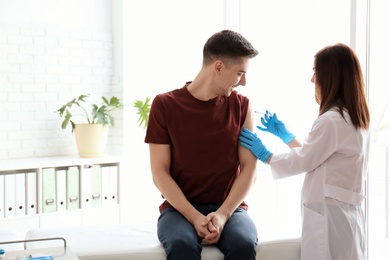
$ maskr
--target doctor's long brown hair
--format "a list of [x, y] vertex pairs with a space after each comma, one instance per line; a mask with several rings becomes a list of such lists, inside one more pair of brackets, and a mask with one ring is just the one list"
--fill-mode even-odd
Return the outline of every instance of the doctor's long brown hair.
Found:
[[339, 43], [331, 46], [326, 47], [317, 52], [315, 56], [314, 65], [316, 76], [316, 83], [320, 88], [321, 98], [319, 115], [321, 115], [329, 109], [336, 106], [344, 118], [343, 109], [347, 110], [350, 116], [352, 123], [355, 128], [359, 128], [368, 129], [370, 121], [370, 114], [364, 90], [364, 81], [360, 63], [355, 53], [351, 48], [344, 44]]

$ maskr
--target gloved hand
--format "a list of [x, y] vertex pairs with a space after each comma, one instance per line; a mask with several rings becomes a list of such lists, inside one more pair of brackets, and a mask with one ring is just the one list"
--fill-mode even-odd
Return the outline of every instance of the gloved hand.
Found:
[[280, 138], [285, 144], [289, 144], [296, 136], [289, 131], [286, 127], [283, 122], [278, 119], [276, 113], [272, 114], [267, 110], [265, 115], [261, 118], [261, 123], [262, 123], [264, 127], [258, 126], [256, 127], [261, 130], [269, 132]]
[[239, 138], [241, 142], [241, 146], [242, 146], [248, 149], [260, 160], [264, 163], [267, 163], [267, 161], [271, 154], [267, 149], [262, 143], [260, 139], [257, 137], [256, 133], [252, 133], [251, 131], [246, 128], [244, 128], [241, 132]]

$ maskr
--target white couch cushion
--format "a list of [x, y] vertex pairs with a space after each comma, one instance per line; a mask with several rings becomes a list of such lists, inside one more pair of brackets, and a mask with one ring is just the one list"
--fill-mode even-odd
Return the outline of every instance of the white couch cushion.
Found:
[[[144, 260], [165, 260], [166, 258], [164, 250], [157, 238], [155, 225], [141, 225], [137, 226], [120, 224], [118, 225], [86, 226], [46, 228], [34, 229], [27, 232], [26, 239], [32, 239], [52, 237], [62, 237], [66, 239], [68, 247], [78, 256], [80, 260], [107, 260], [111, 259], [122, 260]], [[263, 241], [258, 244], [257, 251], [257, 259], [265, 260], [269, 259], [276, 260], [299, 260], [300, 244], [299, 239], [289, 239], [287, 240]], [[202, 253], [202, 260], [223, 260], [223, 255], [215, 246], [204, 246]], [[35, 242], [27, 245], [28, 248], [33, 248], [53, 246], [60, 246], [59, 242], [55, 241], [50, 241], [43, 244]]]

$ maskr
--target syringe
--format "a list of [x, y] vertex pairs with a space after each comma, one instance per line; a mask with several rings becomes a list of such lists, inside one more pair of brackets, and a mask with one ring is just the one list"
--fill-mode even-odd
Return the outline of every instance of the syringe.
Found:
[[254, 110], [254, 114], [255, 113], [263, 115], [266, 115], [266, 113]]

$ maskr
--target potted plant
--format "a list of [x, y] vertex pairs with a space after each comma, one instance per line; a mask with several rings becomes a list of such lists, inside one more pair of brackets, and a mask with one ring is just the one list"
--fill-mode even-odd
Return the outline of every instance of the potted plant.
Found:
[[137, 108], [137, 113], [139, 116], [137, 123], [138, 122], [140, 127], [143, 126], [145, 130], [148, 124], [148, 121], [150, 109], [150, 97], [148, 97], [144, 100], [146, 101], [139, 100], [135, 100], [133, 107]]
[[80, 95], [79, 97], [73, 99], [62, 106], [56, 111], [63, 120], [61, 126], [62, 129], [66, 129], [70, 122], [71, 125], [71, 130], [75, 132], [76, 142], [80, 157], [102, 157], [106, 153], [104, 152], [108, 134], [108, 126], [115, 126], [115, 120], [111, 113], [115, 110], [123, 108], [123, 104], [120, 101], [120, 99], [114, 96], [109, 99], [103, 96], [101, 98], [101, 104], [90, 104], [91, 110], [87, 109], [87, 104], [86, 100], [90, 95]]

